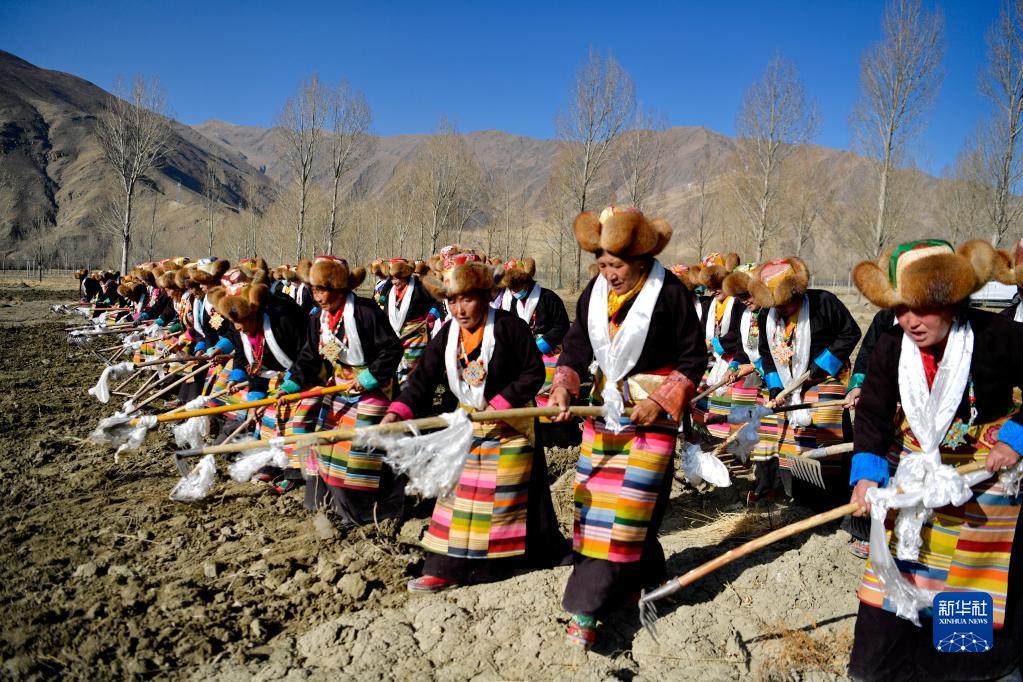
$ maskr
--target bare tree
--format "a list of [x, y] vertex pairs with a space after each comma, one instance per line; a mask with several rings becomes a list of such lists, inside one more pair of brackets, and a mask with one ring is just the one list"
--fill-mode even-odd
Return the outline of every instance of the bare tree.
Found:
[[[611, 160], [614, 144], [632, 119], [635, 108], [635, 90], [633, 81], [612, 56], [603, 57], [591, 47], [585, 62], [577, 73], [567, 108], [556, 116], [555, 122], [556, 130], [566, 152], [571, 182], [569, 186], [573, 195], [576, 212], [583, 212], [589, 207], [593, 186], [603, 168]], [[575, 262], [575, 289], [581, 285], [581, 249], [577, 248]]]
[[809, 141], [817, 130], [816, 106], [807, 97], [796, 67], [779, 54], [768, 63], [764, 77], [746, 92], [737, 120], [737, 130], [739, 134], [737, 161], [733, 187], [739, 207], [745, 219], [750, 244], [758, 262], [763, 260], [765, 243], [779, 230], [779, 213], [776, 200], [783, 164], [799, 144]]
[[328, 96], [328, 117], [331, 127], [330, 145], [331, 149], [332, 194], [327, 234], [327, 253], [333, 253], [334, 242], [338, 225], [337, 216], [340, 184], [345, 175], [370, 148], [372, 140], [368, 133], [372, 120], [372, 113], [362, 92], [353, 92], [346, 81], [342, 81]]
[[114, 173], [120, 190], [118, 232], [121, 250], [121, 272], [127, 272], [130, 245], [135, 192], [139, 182], [147, 173], [161, 165], [170, 147], [172, 136], [164, 114], [166, 110], [165, 94], [156, 78], [147, 83], [143, 77], [137, 75], [129, 91], [120, 81], [113, 91], [117, 94], [98, 118], [96, 132], [103, 159]]
[[858, 139], [865, 152], [875, 161], [877, 176], [877, 198], [872, 230], [868, 230], [866, 256], [875, 259], [896, 235], [888, 202], [893, 171], [904, 160], [906, 143], [920, 127], [924, 116], [936, 97], [942, 80], [941, 63], [944, 52], [943, 19], [939, 9], [932, 13], [922, 8], [919, 0], [890, 0], [882, 19], [882, 40], [868, 49], [862, 57], [860, 79], [861, 99], [854, 114], [854, 124]]
[[988, 33], [988, 66], [981, 79], [980, 90], [993, 104], [992, 119], [981, 135], [981, 148], [984, 153], [983, 170], [992, 193], [989, 209], [993, 245], [1000, 246], [1005, 236], [1018, 222], [1023, 206], [1016, 195], [1023, 173], [1019, 150], [1019, 138], [1023, 130], [1023, 0], [1004, 0], [1000, 15]]
[[667, 125], [663, 115], [637, 110], [630, 129], [623, 133], [620, 140], [619, 170], [626, 199], [630, 205], [643, 209], [643, 202], [653, 197], [659, 178], [664, 149], [662, 137]]
[[820, 154], [816, 150], [804, 148], [790, 158], [780, 194], [783, 220], [788, 226], [794, 255], [804, 259], [809, 257], [816, 231], [823, 225], [836, 225], [836, 189], [834, 174], [825, 166]]
[[706, 253], [711, 234], [711, 225], [710, 218], [713, 200], [711, 183], [717, 174], [718, 168], [715, 160], [712, 156], [708, 131], [704, 131], [705, 139], [701, 149], [701, 159], [697, 167], [697, 176], [693, 185], [696, 190], [696, 203], [690, 223], [690, 228], [687, 232], [690, 242], [695, 249], [697, 258], [701, 258]]
[[212, 258], [214, 247], [215, 225], [219, 182], [215, 160], [211, 157], [206, 160], [203, 182], [203, 199], [208, 238], [208, 256]]
[[954, 245], [964, 239], [975, 237], [987, 231], [991, 192], [984, 179], [986, 170], [983, 155], [976, 147], [968, 145], [957, 156], [954, 166], [943, 170], [937, 205], [937, 216], [944, 229], [945, 234]]
[[297, 191], [296, 260], [302, 258], [305, 250], [305, 230], [308, 198], [318, 142], [320, 138], [327, 110], [325, 92], [315, 73], [308, 81], [303, 81], [294, 95], [287, 100], [279, 116], [275, 130], [278, 153], [292, 174]]

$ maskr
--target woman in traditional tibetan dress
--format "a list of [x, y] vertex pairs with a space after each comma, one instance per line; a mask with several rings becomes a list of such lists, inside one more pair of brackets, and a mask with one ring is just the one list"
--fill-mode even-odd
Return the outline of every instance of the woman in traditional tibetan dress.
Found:
[[[1013, 390], [1023, 385], [1023, 327], [1003, 317], [969, 307], [967, 298], [984, 284], [996, 268], [996, 254], [985, 241], [966, 242], [956, 253], [947, 242], [928, 240], [900, 245], [878, 263], [864, 262], [853, 270], [854, 283], [870, 302], [894, 312], [899, 325], [885, 329], [875, 345], [858, 405], [855, 427], [855, 455], [850, 479], [852, 500], [868, 507], [872, 519], [870, 556], [858, 594], [860, 601], [849, 667], [851, 677], [863, 680], [977, 680], [1016, 679], [1023, 649], [1023, 578], [1023, 543], [1018, 542], [1021, 497], [1002, 474], [963, 481], [954, 503], [932, 509], [911, 507], [899, 512], [897, 536], [885, 536], [897, 514], [885, 502], [897, 488], [919, 489], [914, 472], [929, 472], [923, 484], [926, 499], [936, 492], [929, 482], [946, 476], [962, 481], [944, 466], [980, 461], [990, 473], [1017, 466], [1023, 447], [1023, 417], [1012, 402]], [[976, 652], [945, 653], [934, 648], [932, 622], [934, 593], [946, 591], [978, 598], [994, 626], [994, 640], [982, 642]]]
[[376, 280], [374, 283], [373, 300], [381, 309], [385, 308], [387, 299], [387, 295], [391, 285], [391, 280], [387, 261], [381, 258], [376, 258], [371, 263], [368, 269], [375, 276]]
[[[772, 400], [808, 370], [809, 378], [784, 401], [789, 405], [845, 399], [850, 357], [862, 334], [852, 316], [841, 300], [826, 290], [808, 289], [809, 272], [802, 260], [792, 257], [759, 265], [750, 274], [750, 292], [762, 310], [759, 316], [759, 350], [768, 392]], [[760, 440], [751, 454], [755, 467], [756, 484], [751, 501], [782, 488], [787, 496], [792, 496], [792, 477], [787, 468], [779, 466], [779, 454], [787, 458], [815, 448], [843, 442], [845, 411], [841, 405], [771, 415], [763, 418], [759, 434]]]
[[[430, 524], [422, 542], [428, 553], [421, 577], [408, 583], [411, 591], [433, 592], [456, 585], [500, 580], [519, 570], [553, 566], [567, 556], [567, 545], [557, 529], [542, 447], [533, 444], [534, 418], [518, 420], [473, 423], [473, 442], [458, 482], [450, 494], [437, 499]], [[497, 275], [494, 268], [472, 253], [447, 255], [440, 266], [441, 279], [426, 277], [423, 282], [437, 298], [446, 300], [452, 316], [432, 341], [399, 396], [389, 407], [386, 422], [431, 415], [436, 385], [446, 388], [441, 408], [453, 411], [458, 405], [469, 411], [530, 406], [545, 378], [541, 354], [527, 325], [515, 315], [489, 306]]]
[[[313, 260], [303, 260], [298, 267], [299, 276], [310, 288], [321, 312], [306, 319], [307, 341], [301, 353], [293, 384], [285, 387], [287, 392], [327, 385], [341, 385], [347, 388], [319, 399], [306, 399], [288, 406], [291, 422], [299, 421], [305, 429], [312, 415], [320, 430], [362, 427], [379, 423], [390, 402], [395, 373], [401, 358], [401, 345], [383, 312], [371, 300], [356, 296], [354, 292], [365, 278], [366, 272], [362, 267], [350, 269], [346, 260], [330, 256], [320, 256]], [[381, 452], [347, 441], [293, 450], [288, 474], [292, 479], [301, 469], [306, 483], [305, 505], [309, 509], [327, 508], [348, 523], [358, 524], [402, 516], [404, 500], [404, 479], [396, 476], [384, 462]]]
[[[664, 220], [649, 220], [636, 208], [608, 207], [599, 216], [589, 212], [578, 215], [573, 226], [580, 247], [595, 254], [601, 273], [587, 285], [578, 302], [576, 317], [566, 337], [553, 382], [550, 404], [566, 410], [555, 420], [571, 419], [567, 411], [593, 361], [597, 367], [590, 401], [604, 404], [607, 417], [586, 419], [574, 486], [575, 514], [573, 539], [574, 565], [563, 599], [563, 607], [573, 615], [568, 634], [571, 643], [589, 646], [594, 641], [596, 621], [646, 587], [665, 579], [665, 558], [657, 536], [671, 489], [673, 461], [679, 422], [708, 364], [703, 330], [695, 314], [690, 292], [655, 259], [671, 238], [671, 228]], [[631, 418], [619, 417], [626, 407], [633, 407]]]
[[[246, 388], [235, 395], [234, 400], [241, 402], [260, 400], [295, 382], [288, 383], [300, 351], [305, 344], [308, 330], [305, 313], [288, 297], [271, 295], [266, 280], [266, 270], [231, 269], [222, 276], [220, 285], [210, 288], [207, 295], [221, 320], [218, 334], [233, 346], [234, 353], [224, 388], [231, 389], [241, 382], [247, 382]], [[273, 407], [254, 413], [258, 421], [260, 438], [271, 438], [282, 433]], [[237, 413], [229, 413], [229, 419], [245, 418]]]
[[[683, 264], [675, 264], [670, 267], [670, 272], [675, 275], [692, 294], [693, 303], [698, 319], [703, 320], [703, 308], [702, 303], [698, 297], [694, 293], [699, 284], [699, 274], [702, 269], [702, 265], [697, 265], [691, 266]], [[594, 276], [599, 273], [593, 273]]]
[[79, 282], [79, 287], [80, 303], [91, 303], [97, 300], [101, 290], [98, 273], [94, 274], [87, 269], [82, 269], [76, 270], [75, 274], [76, 278]]
[[295, 301], [304, 312], [311, 314], [316, 305], [315, 301], [307, 284], [303, 282], [299, 276], [297, 269], [286, 264], [274, 269], [277, 279], [271, 289], [273, 293], [290, 297]]
[[390, 259], [386, 265], [392, 286], [387, 291], [384, 309], [391, 327], [402, 343], [403, 354], [397, 370], [397, 376], [399, 391], [419, 361], [430, 339], [430, 331], [437, 320], [441, 317], [440, 306], [423, 286], [417, 276], [427, 269], [421, 266], [421, 272], [415, 273], [413, 263], [403, 258]]
[[[563, 301], [556, 293], [539, 285], [535, 280], [535, 261], [531, 258], [509, 260], [502, 265], [503, 271], [499, 284], [505, 291], [501, 307], [516, 314], [529, 325], [537, 346], [541, 352], [545, 368], [545, 382], [535, 399], [538, 407], [547, 407], [550, 390], [561, 349], [561, 344], [570, 326], [570, 321]], [[538, 432], [545, 446], [570, 447], [579, 444], [580, 432], [577, 423], [555, 424], [548, 418], [541, 418]]]
[[[739, 258], [734, 252], [724, 256], [713, 254], [705, 259], [698, 276], [698, 282], [708, 294], [701, 318], [704, 326], [707, 348], [710, 355], [710, 363], [704, 375], [701, 388], [714, 385], [726, 378], [738, 344], [741, 319], [745, 308], [723, 291], [723, 280], [739, 265]], [[707, 416], [727, 417], [731, 408], [731, 386], [725, 386], [698, 402], [693, 409], [693, 421], [698, 424], [704, 424]], [[728, 436], [731, 428], [727, 423], [706, 425], [707, 430], [712, 437], [724, 439]]]
[[759, 336], [759, 318], [762, 310], [752, 295], [750, 288], [750, 278], [748, 272], [735, 272], [727, 276], [722, 285], [725, 294], [734, 298], [744, 308], [738, 325], [739, 335], [735, 347], [735, 353], [729, 365], [726, 379], [731, 379], [743, 371], [752, 372], [744, 379], [732, 384], [730, 396], [732, 408], [750, 406], [764, 403], [769, 399], [763, 379], [763, 364], [760, 357]]

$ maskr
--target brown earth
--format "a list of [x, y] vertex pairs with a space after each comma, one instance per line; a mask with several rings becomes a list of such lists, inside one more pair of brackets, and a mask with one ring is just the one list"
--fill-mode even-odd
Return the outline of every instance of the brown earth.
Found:
[[[0, 511], [0, 602], [5, 616], [0, 627], [0, 676], [20, 679], [69, 678], [321, 679], [466, 678], [828, 679], [843, 678], [856, 606], [854, 592], [863, 563], [846, 552], [847, 536], [832, 525], [778, 544], [705, 578], [662, 606], [657, 640], [639, 626], [636, 609], [623, 610], [601, 626], [599, 647], [587, 654], [570, 649], [562, 642], [567, 619], [559, 604], [569, 568], [535, 572], [496, 584], [463, 588], [432, 596], [408, 595], [403, 583], [418, 572], [423, 553], [415, 547], [430, 506], [418, 505], [416, 517], [397, 528], [372, 526], [349, 533], [314, 521], [296, 493], [277, 498], [260, 485], [220, 482], [208, 500], [191, 505], [172, 502], [167, 495], [177, 479], [168, 430], [153, 431], [140, 451], [115, 464], [111, 450], [81, 440], [114, 408], [97, 404], [86, 393], [102, 367], [91, 353], [66, 344], [62, 329], [72, 318], [49, 311], [50, 303], [70, 300], [74, 293], [28, 288], [0, 288], [0, 469], [8, 496]], [[671, 573], [680, 573], [772, 527], [811, 513], [798, 507], [748, 511], [737, 502], [750, 483], [746, 474], [730, 488], [703, 493], [678, 485], [662, 531]], [[563, 528], [571, 524], [571, 495], [563, 473], [575, 465], [576, 451], [550, 452], [551, 476]]]

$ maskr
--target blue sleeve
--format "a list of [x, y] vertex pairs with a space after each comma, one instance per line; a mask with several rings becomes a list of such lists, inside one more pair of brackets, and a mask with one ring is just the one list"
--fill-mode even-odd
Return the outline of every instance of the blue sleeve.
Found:
[[278, 388], [279, 392], [282, 394], [298, 393], [302, 387], [293, 380], [289, 378], [283, 381]]
[[373, 390], [379, 387], [380, 383], [372, 374], [368, 369], [364, 369], [357, 377], [358, 382], [367, 390]]
[[719, 338], [715, 336], [712, 340], [712, 346], [715, 352], [719, 355], [724, 355], [725, 353], [723, 346]]
[[841, 369], [843, 363], [834, 355], [829, 350], [825, 349], [814, 361], [815, 364], [831, 376], [837, 376]]
[[1014, 421], [1006, 421], [1001, 428], [999, 432], [999, 440], [1007, 445], [1018, 454], [1023, 454], [1023, 426]]
[[554, 349], [550, 345], [544, 338], [543, 336], [539, 336], [536, 340], [536, 344], [542, 354], [549, 355], [553, 354]]
[[759, 359], [754, 362], [754, 365], [758, 373], [759, 373], [762, 377], [764, 373], [762, 361]]
[[144, 312], [139, 315], [137, 319], [140, 320], [148, 320], [149, 318], [149, 314]]
[[875, 481], [882, 487], [887, 484], [890, 476], [887, 459], [871, 453], [862, 452], [854, 455], [851, 463], [850, 480], [850, 485], [854, 486], [858, 481], [863, 480]]
[[228, 380], [230, 382], [242, 382], [247, 380], [248, 376], [245, 370], [238, 368], [239, 369], [234, 369], [229, 373]]
[[858, 388], [861, 388], [865, 380], [865, 374], [861, 373], [853, 374], [847, 387], [848, 392]]
[[766, 375], [765, 379], [768, 389], [784, 389], [784, 386], [777, 372], [772, 372]]
[[198, 353], [206, 350], [206, 343], [203, 341], [198, 341], [195, 347], [193, 352]]
[[258, 391], [248, 391], [246, 395], [246, 402], [261, 400], [266, 398], [266, 393]]
[[728, 370], [732, 372], [736, 372], [739, 368], [740, 366], [738, 362], [738, 361], [733, 359], [733, 360], [729, 362], [728, 366]]
[[222, 353], [227, 354], [233, 352], [234, 347], [231, 341], [226, 337], [222, 336], [215, 345], [214, 347], [222, 352]]

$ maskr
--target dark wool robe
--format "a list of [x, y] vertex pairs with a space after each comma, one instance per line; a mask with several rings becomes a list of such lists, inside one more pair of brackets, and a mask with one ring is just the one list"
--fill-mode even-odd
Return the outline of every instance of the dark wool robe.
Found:
[[[275, 339], [282, 350], [293, 362], [292, 369], [293, 373], [302, 348], [306, 345], [308, 333], [308, 317], [294, 301], [287, 296], [270, 295], [258, 318], [258, 329], [262, 330], [264, 312], [269, 316], [271, 329]], [[240, 332], [234, 332], [234, 370], [248, 373], [249, 363], [244, 350]], [[261, 370], [284, 372], [289, 371], [277, 359], [267, 343], [262, 354]], [[249, 376], [248, 393], [265, 394], [269, 387], [269, 379], [258, 376]], [[225, 319], [220, 329], [221, 335], [229, 327], [233, 330], [232, 322]]]
[[[433, 310], [436, 316], [441, 317], [442, 306], [430, 295], [421, 282], [410, 280], [407, 286], [405, 295], [408, 295], [408, 287], [414, 287], [412, 291], [412, 297], [405, 319], [406, 323], [424, 318]], [[393, 285], [389, 284], [384, 294], [382, 308], [385, 320], [389, 320], [388, 315], [388, 297]], [[397, 301], [399, 309], [402, 301]]]
[[1007, 317], [1011, 320], [1014, 320], [1017, 308], [1020, 302], [1020, 297], [1018, 295], [1013, 298], [1013, 302], [1007, 307], [997, 313], [1002, 316]]
[[149, 300], [150, 292], [146, 292], [145, 297], [146, 301], [140, 314], [145, 316], [145, 320], [154, 321], [165, 313], [168, 307], [173, 308], [173, 302], [170, 297], [165, 291], [160, 290], [156, 300], [150, 304]]
[[98, 299], [102, 292], [102, 288], [100, 282], [89, 276], [85, 276], [80, 282], [80, 293], [82, 302], [91, 302]]
[[[564, 302], [556, 293], [548, 289], [541, 287], [539, 298], [531, 320], [526, 321], [535, 337], [542, 337], [551, 349], [556, 349], [562, 342], [570, 327], [570, 321]], [[513, 297], [512, 312], [517, 311], [517, 301], [510, 291], [505, 294]], [[540, 287], [535, 281], [525, 290], [530, 294], [534, 287]]]
[[[370, 299], [354, 296], [355, 318], [368, 370], [382, 387], [387, 385], [393, 378], [402, 354], [402, 345], [391, 328], [386, 316]], [[307, 330], [304, 343], [298, 355], [298, 360], [291, 373], [291, 379], [305, 389], [321, 385], [333, 375], [333, 369], [329, 361], [319, 354], [320, 315], [306, 315], [303, 323]]]
[[[718, 338], [721, 345], [722, 355], [726, 357], [735, 355], [741, 343], [741, 334], [740, 329], [742, 316], [747, 308], [736, 298], [731, 311], [728, 333]], [[706, 297], [700, 303], [703, 311], [701, 320], [701, 324], [705, 335], [708, 315], [712, 316], [715, 302], [714, 297]]]
[[[534, 448], [528, 487], [525, 553], [517, 556], [474, 560], [428, 552], [422, 575], [436, 576], [464, 584], [496, 581], [508, 577], [515, 571], [530, 568], [546, 568], [557, 564], [568, 556], [568, 544], [560, 533], [551, 498], [543, 447], [538, 441]], [[542, 358], [528, 326], [512, 312], [494, 310], [494, 352], [488, 364], [483, 396], [489, 403], [497, 397], [513, 408], [528, 406], [544, 383], [545, 373]], [[444, 324], [437, 336], [430, 341], [415, 371], [411, 373], [395, 403], [401, 403], [403, 416], [423, 417], [435, 413], [433, 399], [437, 385], [444, 388], [441, 412], [456, 410], [458, 401], [449, 388], [444, 355], [449, 334], [460, 332], [457, 323], [452, 320]], [[470, 361], [477, 359], [481, 351], [478, 347], [469, 356]]]
[[[1020, 578], [1023, 563], [1022, 514], [1017, 521], [1015, 538], [1011, 550], [1009, 585], [1003, 630], [995, 630], [993, 648], [984, 653], [950, 654], [936, 652], [932, 645], [932, 619], [921, 618], [922, 627], [918, 627], [892, 613], [860, 602], [849, 669], [854, 678], [866, 680], [983, 680], [1000, 678], [1018, 666], [1023, 648], [1023, 608], [1019, 605], [1023, 584]], [[999, 315], [973, 308], [964, 308], [962, 313], [971, 324], [974, 334], [971, 371], [977, 410], [976, 424], [990, 423], [1014, 412], [1013, 389], [1023, 387], [1023, 326]], [[882, 330], [875, 344], [859, 404], [855, 426], [855, 451], [885, 457], [894, 441], [899, 397], [898, 375], [903, 331], [899, 325]], [[967, 423], [971, 417], [967, 388], [955, 416]], [[1023, 415], [1016, 411], [1011, 418], [1012, 423], [1023, 425]], [[1019, 453], [1020, 444], [1012, 443]]]
[[[852, 315], [843, 303], [832, 293], [822, 290], [811, 289], [806, 292], [810, 308], [809, 321], [811, 338], [808, 369], [812, 371], [811, 382], [818, 383], [830, 376], [838, 378], [843, 368], [849, 365], [850, 356], [860, 339], [861, 332]], [[760, 314], [758, 321], [760, 332], [759, 344], [762, 363], [767, 385], [773, 395], [782, 389], [767, 331], [768, 309]]]
[[[653, 310], [650, 325], [640, 357], [626, 376], [652, 372], [666, 368], [678, 370], [698, 387], [708, 363], [708, 357], [702, 324], [696, 315], [690, 292], [671, 273], [666, 271], [663, 285]], [[593, 352], [587, 329], [588, 309], [595, 278], [587, 286], [578, 300], [575, 320], [567, 333], [558, 365], [570, 367], [582, 377], [588, 376], [588, 368], [593, 359]], [[619, 317], [623, 320], [637, 299], [634, 297], [623, 305]]]
[[[630, 595], [641, 588], [658, 584], [666, 578], [666, 565], [664, 553], [657, 536], [668, 503], [673, 477], [673, 462], [669, 461], [657, 491], [657, 499], [648, 524], [640, 561], [624, 563], [589, 557], [573, 552], [573, 570], [561, 603], [569, 613], [603, 617], [612, 609], [626, 602]], [[681, 373], [695, 386], [699, 385], [708, 364], [708, 357], [702, 324], [697, 316], [691, 293], [678, 279], [666, 271], [663, 285], [653, 308], [650, 325], [640, 357], [628, 374], [650, 373], [667, 368]], [[570, 367], [581, 377], [588, 375], [588, 367], [593, 358], [592, 346], [587, 329], [588, 309], [595, 279], [589, 283], [578, 301], [576, 317], [565, 339], [558, 365]], [[623, 320], [635, 301], [635, 296], [622, 307], [619, 318]]]
[[863, 380], [868, 373], [870, 356], [878, 340], [885, 331], [890, 329], [897, 323], [894, 311], [890, 309], [882, 309], [877, 312], [871, 322], [859, 348], [855, 362], [853, 366], [854, 387], [861, 385]]

